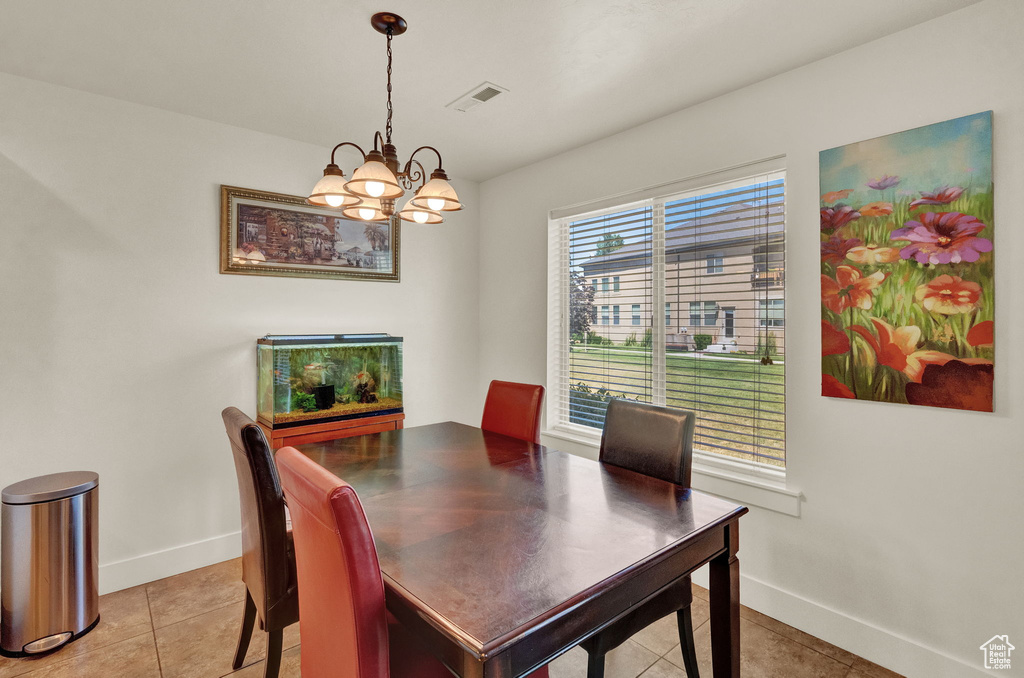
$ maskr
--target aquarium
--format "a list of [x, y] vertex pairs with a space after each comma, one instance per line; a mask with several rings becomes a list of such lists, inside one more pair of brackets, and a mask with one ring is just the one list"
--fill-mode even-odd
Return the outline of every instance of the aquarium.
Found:
[[258, 386], [258, 420], [274, 429], [354, 418], [403, 412], [402, 375], [402, 338], [383, 334], [349, 334], [345, 335], [269, 335], [257, 340]]

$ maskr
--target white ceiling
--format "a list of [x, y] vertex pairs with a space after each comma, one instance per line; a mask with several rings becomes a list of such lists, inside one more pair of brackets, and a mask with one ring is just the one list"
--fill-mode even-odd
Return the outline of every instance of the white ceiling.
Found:
[[[1, 0], [0, 5], [0, 70], [41, 80], [325, 146], [347, 139], [367, 147], [385, 119], [385, 41], [367, 22], [374, 11], [393, 10], [409, 20], [409, 32], [394, 39], [394, 138], [401, 156], [426, 143], [444, 152], [446, 169], [454, 176], [483, 180], [975, 3], [979, 0], [679, 0], [111, 0]], [[449, 110], [444, 106], [486, 79], [511, 91], [469, 114]]]

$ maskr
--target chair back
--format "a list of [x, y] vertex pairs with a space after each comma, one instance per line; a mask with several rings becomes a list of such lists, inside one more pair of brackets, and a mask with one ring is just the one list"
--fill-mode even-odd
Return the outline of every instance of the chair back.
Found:
[[540, 442], [540, 412], [544, 394], [544, 386], [493, 380], [490, 385], [485, 403], [481, 427], [485, 430], [536, 443]]
[[383, 580], [372, 535], [360, 502], [353, 488], [290, 446], [279, 449], [276, 457], [282, 483], [291, 514], [299, 583], [300, 629], [302, 647], [301, 672], [305, 678], [345, 676], [356, 678], [385, 678], [389, 677], [388, 638]]
[[692, 443], [695, 421], [694, 412], [616, 399], [609, 402], [604, 424], [599, 457], [601, 462], [624, 468], [686, 487], [691, 487]]
[[294, 592], [289, 590], [294, 585], [292, 555], [287, 533], [284, 497], [270, 447], [261, 428], [238, 408], [230, 407], [222, 411], [222, 416], [231, 447], [239, 489], [241, 520], [243, 579], [256, 606], [260, 619], [266, 624], [276, 605], [295, 599]]

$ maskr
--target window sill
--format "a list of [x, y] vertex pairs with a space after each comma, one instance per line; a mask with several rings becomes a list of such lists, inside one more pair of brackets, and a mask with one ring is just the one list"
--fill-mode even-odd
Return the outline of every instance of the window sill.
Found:
[[[800, 517], [802, 493], [786, 487], [785, 472], [766, 465], [735, 461], [706, 452], [695, 451], [692, 472], [692, 484], [695, 489], [743, 504], [756, 506], [794, 517]], [[571, 425], [541, 432], [545, 436], [574, 443], [594, 452], [590, 457], [595, 458], [600, 445], [600, 433], [588, 427]]]

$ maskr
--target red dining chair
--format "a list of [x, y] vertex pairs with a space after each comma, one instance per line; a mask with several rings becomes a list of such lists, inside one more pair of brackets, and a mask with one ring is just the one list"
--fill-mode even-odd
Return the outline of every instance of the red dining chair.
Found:
[[544, 390], [544, 386], [494, 380], [490, 385], [485, 403], [481, 427], [485, 430], [536, 443], [540, 443], [540, 419]]
[[[372, 535], [360, 502], [353, 488], [291, 447], [283, 447], [276, 456], [281, 482], [291, 510], [299, 587], [301, 654], [301, 671], [303, 678], [390, 678], [451, 678], [452, 674], [386, 611], [383, 580]], [[548, 678], [545, 667], [531, 674], [531, 678]]]

